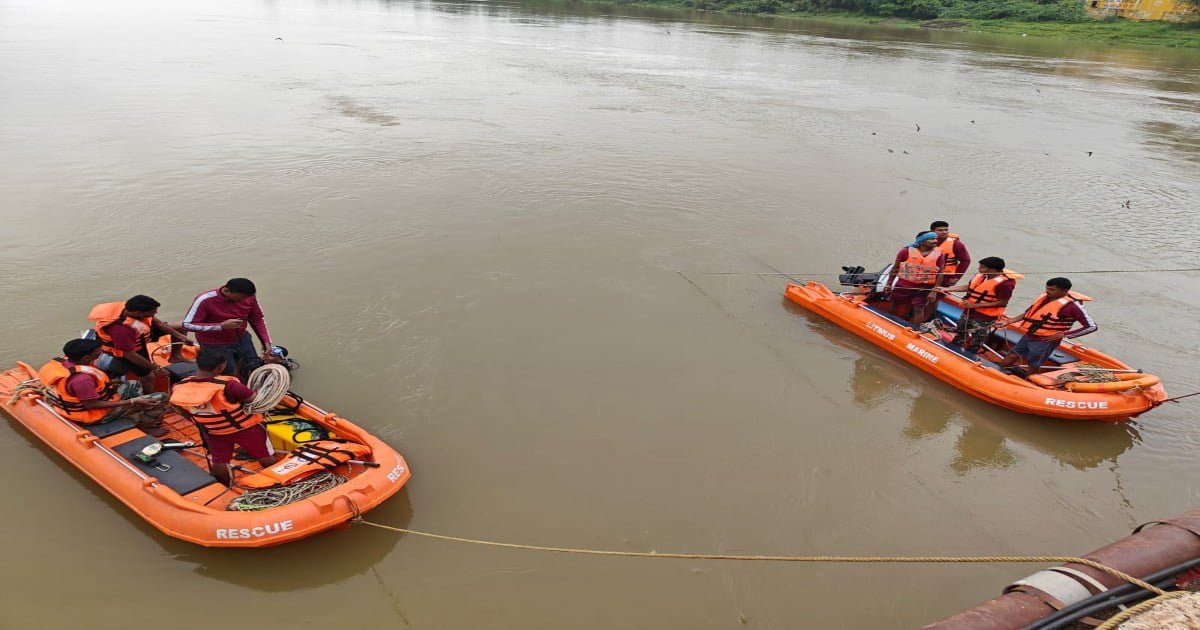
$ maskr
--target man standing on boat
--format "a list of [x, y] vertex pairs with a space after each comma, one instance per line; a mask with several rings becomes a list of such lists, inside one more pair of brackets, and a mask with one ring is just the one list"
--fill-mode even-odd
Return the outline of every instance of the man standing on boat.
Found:
[[202, 348], [210, 348], [220, 352], [226, 357], [226, 364], [222, 371], [223, 374], [245, 377], [251, 364], [257, 362], [258, 356], [246, 325], [253, 329], [263, 347], [262, 362], [277, 362], [278, 358], [273, 354], [270, 336], [263, 313], [256, 298], [256, 288], [253, 282], [245, 278], [232, 278], [222, 287], [201, 293], [196, 296], [183, 321], [183, 327], [193, 332]]
[[937, 249], [945, 255], [945, 264], [939, 285], [945, 287], [954, 286], [969, 268], [971, 258], [967, 249], [956, 234], [950, 232], [948, 222], [939, 220], [930, 223], [930, 230], [937, 235]]
[[956, 334], [952, 342], [976, 353], [980, 351], [997, 319], [1002, 316], [1015, 288], [1016, 280], [1005, 273], [1005, 261], [997, 257], [987, 257], [979, 261], [977, 275], [965, 284], [948, 287], [938, 287], [933, 290], [940, 294], [962, 292], [966, 294], [963, 298], [963, 316], [958, 323]]
[[900, 316], [909, 315], [909, 322], [913, 327], [918, 326], [929, 319], [936, 301], [930, 299], [930, 294], [937, 285], [945, 264], [945, 255], [936, 248], [937, 234], [933, 232], [925, 232], [917, 235], [914, 242], [901, 249], [897, 254], [888, 276], [885, 288], [893, 307], [893, 314]]
[[196, 423], [202, 432], [209, 455], [211, 474], [227, 486], [231, 484], [230, 464], [235, 447], [240, 446], [263, 467], [271, 466], [278, 460], [263, 424], [263, 415], [245, 412], [243, 405], [253, 399], [256, 393], [231, 376], [223, 376], [220, 371], [227, 366], [228, 357], [224, 352], [210, 347], [201, 349], [196, 361], [198, 370], [196, 375], [185, 379], [173, 389], [169, 402], [179, 413]]
[[[1020, 321], [1018, 329], [1024, 334], [999, 364], [1003, 368], [1010, 368], [1010, 372], [1018, 373], [1019, 368], [1012, 367], [1021, 358], [1028, 363], [1030, 374], [1037, 372], [1065, 338], [1073, 339], [1096, 331], [1099, 327], [1083, 308], [1081, 303], [1086, 297], [1071, 292], [1072, 284], [1068, 278], [1058, 277], [1047, 281], [1045, 290], [1022, 315], [1000, 319], [993, 324], [993, 328], [1001, 328]], [[1081, 328], [1071, 329], [1076, 323], [1081, 324]]]

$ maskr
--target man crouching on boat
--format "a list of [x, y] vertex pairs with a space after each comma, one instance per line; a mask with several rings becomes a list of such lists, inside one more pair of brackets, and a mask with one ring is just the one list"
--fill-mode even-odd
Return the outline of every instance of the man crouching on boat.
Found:
[[910, 325], [916, 327], [929, 319], [937, 300], [930, 300], [930, 293], [938, 283], [945, 265], [945, 255], [936, 248], [938, 235], [933, 232], [925, 232], [917, 235], [913, 242], [898, 252], [888, 276], [884, 291], [890, 293], [889, 299], [893, 307], [892, 314], [902, 317], [908, 315]]
[[231, 485], [231, 474], [229, 466], [235, 446], [240, 446], [264, 467], [274, 464], [278, 458], [271, 445], [260, 414], [247, 413], [243, 408], [243, 404], [253, 399], [256, 393], [234, 377], [221, 375], [227, 364], [227, 355], [218, 348], [201, 348], [196, 360], [197, 374], [184, 380], [174, 388], [169, 401], [177, 411], [197, 424], [203, 434], [209, 455], [211, 473], [225, 485]]
[[38, 377], [44, 386], [53, 390], [54, 397], [47, 399], [62, 415], [81, 425], [94, 425], [122, 418], [134, 419], [138, 427], [150, 435], [157, 437], [168, 432], [162, 426], [161, 417], [164, 411], [164, 394], [144, 395], [140, 381], [113, 381], [106, 372], [91, 365], [102, 352], [102, 342], [92, 339], [73, 339], [63, 346], [64, 357], [51, 360], [39, 370]]
[[106, 368], [110, 371], [135, 375], [141, 380], [144, 391], [153, 392], [155, 388], [155, 376], [170, 379], [170, 371], [153, 363], [147, 346], [149, 342], [163, 335], [169, 335], [176, 344], [172, 345], [171, 362], [178, 360], [179, 345], [192, 345], [191, 341], [177, 324], [165, 323], [156, 317], [161, 304], [153, 298], [145, 295], [136, 295], [124, 302], [104, 303], [94, 306], [88, 316], [89, 320], [94, 322], [94, 332], [101, 344], [104, 352], [114, 357]]
[[1005, 261], [997, 257], [987, 257], [979, 261], [977, 274], [966, 284], [949, 287], [938, 287], [933, 290], [942, 294], [956, 292], [962, 292], [966, 294], [963, 298], [963, 316], [958, 323], [956, 334], [952, 342], [976, 353], [980, 351], [991, 332], [992, 326], [999, 317], [1003, 316], [1016, 284], [1016, 280], [1004, 274]]
[[[1024, 334], [999, 364], [1000, 367], [1022, 376], [1019, 367], [1012, 367], [1021, 358], [1028, 363], [1030, 374], [1035, 373], [1058, 347], [1064, 338], [1075, 338], [1097, 331], [1098, 327], [1092, 318], [1083, 308], [1080, 300], [1070, 291], [1072, 284], [1068, 278], [1058, 277], [1047, 281], [1044, 291], [1022, 315], [1004, 318], [994, 323], [993, 328], [1001, 328], [1020, 321], [1018, 329]], [[1082, 328], [1072, 329], [1075, 323], [1081, 324]]]

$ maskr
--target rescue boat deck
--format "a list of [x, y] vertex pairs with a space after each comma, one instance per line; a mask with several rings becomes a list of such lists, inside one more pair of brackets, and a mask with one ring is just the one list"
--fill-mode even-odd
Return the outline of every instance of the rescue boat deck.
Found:
[[[125, 426], [129, 428], [108, 434], [103, 424], [90, 426], [78, 425], [79, 429], [105, 434], [100, 440], [101, 444], [127, 457], [144, 446], [143, 442], [171, 440], [196, 442], [196, 447], [164, 452], [157, 458], [173, 468], [168, 471], [161, 471], [135, 461], [130, 462], [153, 476], [188, 500], [215, 510], [225, 510], [232, 501], [243, 494], [243, 490], [236, 487], [236, 480], [248, 472], [234, 470], [235, 488], [226, 488], [211, 476], [200, 432], [194, 423], [174, 413], [168, 413], [163, 418], [164, 426], [169, 432], [163, 436], [153, 437], [134, 427], [132, 423], [114, 422], [114, 428]], [[239, 459], [240, 449], [235, 451], [234, 464], [249, 471], [257, 472], [262, 466], [253, 458]], [[338, 471], [341, 476], [352, 479], [361, 474], [365, 469], [359, 466], [348, 466]], [[208, 477], [212, 483], [199, 487], [186, 487], [191, 479], [196, 479], [198, 474]], [[179, 487], [175, 485], [174, 478], [179, 478], [185, 486]], [[182, 462], [186, 469], [178, 470]], [[276, 508], [266, 508], [266, 512]]]

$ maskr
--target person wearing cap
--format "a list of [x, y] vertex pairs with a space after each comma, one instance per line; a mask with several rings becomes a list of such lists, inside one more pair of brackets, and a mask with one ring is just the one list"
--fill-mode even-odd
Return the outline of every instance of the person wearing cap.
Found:
[[895, 258], [888, 275], [884, 290], [893, 306], [893, 314], [900, 316], [908, 315], [910, 325], [916, 327], [929, 319], [937, 300], [930, 300], [930, 294], [937, 285], [945, 264], [945, 255], [937, 249], [937, 234], [933, 232], [922, 232], [917, 234], [913, 242], [900, 249]]
[[93, 339], [72, 339], [63, 346], [63, 357], [52, 359], [39, 370], [38, 378], [53, 395], [46, 400], [62, 415], [81, 425], [94, 425], [124, 418], [132, 419], [140, 429], [152, 436], [158, 437], [168, 433], [161, 420], [164, 410], [165, 394], [144, 395], [140, 381], [118, 381], [111, 379], [106, 372], [92, 366], [103, 350], [101, 342]]
[[260, 361], [247, 328], [252, 328], [262, 346], [261, 361], [274, 363], [280, 360], [272, 351], [271, 339], [263, 314], [256, 296], [256, 288], [253, 282], [245, 278], [232, 278], [221, 287], [197, 294], [182, 323], [184, 328], [194, 333], [201, 348], [211, 348], [224, 354], [227, 359], [223, 374], [234, 375], [244, 378], [252, 367]]
[[136, 295], [123, 302], [102, 303], [93, 307], [87, 318], [94, 323], [93, 329], [104, 353], [112, 357], [104, 367], [108, 371], [118, 374], [133, 374], [139, 379], [147, 392], [155, 392], [155, 377], [170, 378], [170, 373], [164, 368], [156, 365], [149, 354], [148, 343], [164, 335], [169, 335], [173, 342], [170, 360], [179, 359], [179, 345], [193, 345], [181, 325], [164, 322], [157, 318], [160, 303], [152, 297], [144, 295]]

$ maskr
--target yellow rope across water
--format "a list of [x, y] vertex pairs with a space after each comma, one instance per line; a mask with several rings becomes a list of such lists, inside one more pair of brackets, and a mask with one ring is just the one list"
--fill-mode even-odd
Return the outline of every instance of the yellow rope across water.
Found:
[[1085, 558], [1065, 556], [843, 556], [733, 555], [729, 554], [628, 551], [542, 546], [500, 542], [431, 533], [386, 525], [365, 520], [356, 514], [355, 523], [401, 533], [447, 541], [501, 548], [583, 555], [704, 560], [846, 563], [1074, 563], [1089, 566], [1161, 596], [1168, 595], [1164, 590], [1119, 570]]

